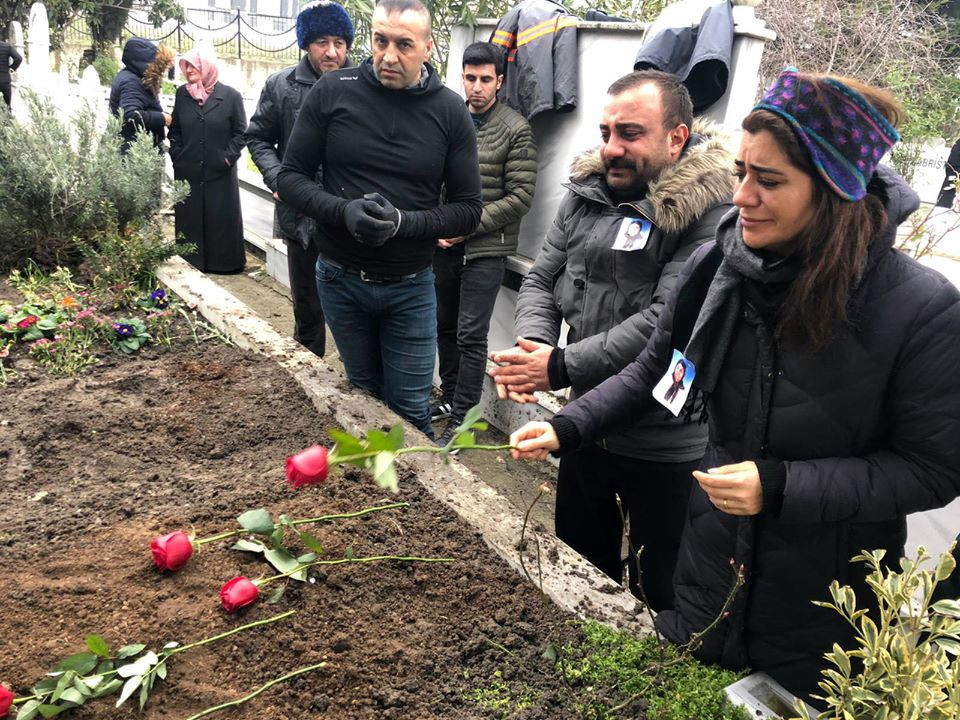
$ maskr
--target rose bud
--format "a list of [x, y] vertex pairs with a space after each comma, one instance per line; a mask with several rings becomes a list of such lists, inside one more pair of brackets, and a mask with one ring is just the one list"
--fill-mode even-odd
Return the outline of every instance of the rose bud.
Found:
[[259, 594], [257, 586], [254, 582], [243, 576], [239, 576], [232, 579], [222, 586], [220, 593], [220, 598], [225, 611], [229, 613], [241, 608], [252, 604], [257, 601]]
[[328, 473], [328, 453], [325, 447], [314, 445], [293, 456], [286, 458], [286, 480], [295, 489], [305, 485], [321, 483], [327, 479]]
[[156, 566], [161, 570], [176, 571], [183, 567], [188, 561], [193, 551], [193, 545], [188, 535], [183, 531], [177, 531], [155, 538], [151, 542], [150, 547]]
[[1, 684], [0, 687], [0, 718], [6, 717], [13, 703], [14, 698], [14, 694]]

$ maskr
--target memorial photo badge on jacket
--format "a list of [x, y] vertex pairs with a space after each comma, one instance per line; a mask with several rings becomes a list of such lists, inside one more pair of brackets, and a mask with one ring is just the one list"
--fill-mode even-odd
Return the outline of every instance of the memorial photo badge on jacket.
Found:
[[688, 396], [695, 374], [695, 366], [678, 350], [674, 349], [670, 364], [667, 371], [654, 388], [652, 392], [653, 397], [671, 412], [674, 416], [678, 416]]
[[646, 245], [649, 238], [652, 227], [651, 222], [645, 219], [628, 217], [623, 219], [620, 226], [616, 237], [612, 246], [613, 250], [628, 251], [642, 250]]

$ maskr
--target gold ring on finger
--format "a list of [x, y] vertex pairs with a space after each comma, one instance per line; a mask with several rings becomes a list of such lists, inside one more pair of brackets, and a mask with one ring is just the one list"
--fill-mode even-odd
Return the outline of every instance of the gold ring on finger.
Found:
[[728, 508], [728, 503], [727, 499], [723, 499], [722, 503], [725, 510]]

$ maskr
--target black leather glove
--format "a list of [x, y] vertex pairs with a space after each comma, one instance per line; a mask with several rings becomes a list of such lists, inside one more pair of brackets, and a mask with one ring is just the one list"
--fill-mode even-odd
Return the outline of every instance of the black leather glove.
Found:
[[344, 223], [348, 231], [358, 242], [376, 247], [382, 246], [395, 232], [397, 227], [396, 221], [382, 218], [383, 210], [377, 202], [367, 199], [356, 199], [347, 203], [343, 212]]
[[391, 221], [395, 224], [395, 227], [399, 227], [400, 221], [400, 212], [384, 197], [379, 193], [366, 193], [363, 199], [374, 202], [380, 207], [380, 219]]

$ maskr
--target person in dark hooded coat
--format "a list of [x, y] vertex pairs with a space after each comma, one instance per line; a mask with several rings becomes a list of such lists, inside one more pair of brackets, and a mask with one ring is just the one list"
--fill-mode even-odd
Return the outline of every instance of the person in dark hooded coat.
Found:
[[147, 131], [151, 133], [155, 145], [159, 147], [164, 138], [164, 129], [171, 124], [171, 116], [163, 111], [158, 99], [163, 78], [173, 63], [174, 53], [163, 45], [159, 48], [151, 41], [141, 38], [130, 38], [125, 44], [122, 56], [123, 67], [112, 82], [109, 103], [110, 111], [114, 116], [123, 118], [121, 132], [123, 139], [121, 153], [125, 154], [138, 131]]
[[[735, 208], [720, 222], [715, 243], [704, 245], [690, 258], [646, 348], [632, 364], [562, 410], [548, 423], [530, 423], [510, 437], [517, 457], [539, 458], [590, 443], [653, 402], [651, 388], [674, 367], [673, 350], [680, 349], [696, 370], [685, 412], [708, 422], [710, 441], [690, 499], [674, 582], [675, 609], [658, 614], [656, 625], [669, 640], [683, 644], [717, 620], [694, 654], [707, 662], [765, 671], [794, 694], [808, 698], [817, 685], [833, 642], [853, 650], [852, 630], [838, 613], [813, 603], [828, 600], [831, 580], [854, 587], [859, 608], [876, 604], [865, 581], [866, 565], [849, 561], [863, 550], [884, 549], [886, 564], [895, 566], [905, 547], [907, 514], [944, 506], [960, 494], [960, 385], [953, 374], [960, 365], [960, 293], [947, 279], [893, 249], [897, 226], [919, 207], [919, 198], [894, 171], [877, 163], [899, 137], [893, 125], [901, 111], [888, 93], [851, 81], [786, 70], [743, 122], [744, 136], [736, 162]], [[738, 571], [744, 581], [725, 610]]]
[[176, 179], [189, 181], [190, 195], [175, 206], [175, 226], [177, 235], [182, 241], [196, 245], [196, 252], [184, 255], [185, 259], [203, 272], [234, 273], [242, 271], [246, 265], [237, 163], [243, 149], [246, 118], [241, 95], [238, 91], [219, 82], [215, 54], [205, 46], [199, 46], [180, 59], [180, 68], [188, 81], [177, 90], [169, 136], [170, 153]]

